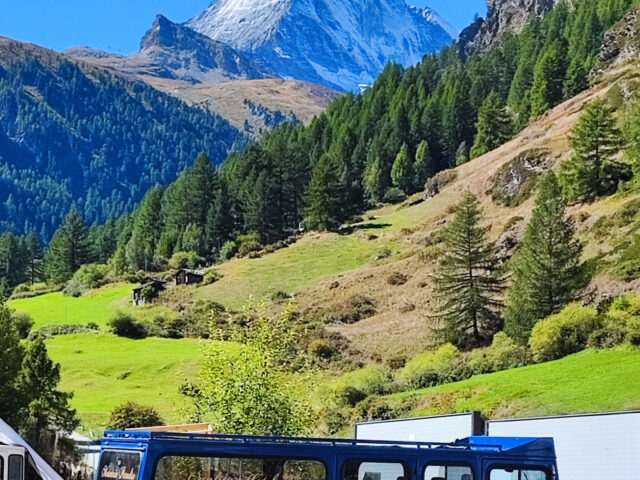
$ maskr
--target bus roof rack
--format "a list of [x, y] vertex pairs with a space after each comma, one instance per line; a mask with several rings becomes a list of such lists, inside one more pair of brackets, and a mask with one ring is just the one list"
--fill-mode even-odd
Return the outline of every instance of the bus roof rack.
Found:
[[[108, 431], [104, 433], [103, 441], [159, 441], [216, 442], [228, 444], [263, 445], [288, 444], [338, 446], [400, 447], [422, 449], [449, 449], [504, 452], [524, 449], [528, 451], [535, 450], [546, 451], [553, 450], [553, 440], [546, 438], [518, 437], [498, 437], [474, 436], [452, 442], [436, 442], [390, 441], [354, 439], [300, 437], [262, 436], [210, 433], [184, 433], [171, 429], [167, 430], [151, 429], [150, 428], [122, 431]], [[176, 428], [181, 426], [172, 426]]]

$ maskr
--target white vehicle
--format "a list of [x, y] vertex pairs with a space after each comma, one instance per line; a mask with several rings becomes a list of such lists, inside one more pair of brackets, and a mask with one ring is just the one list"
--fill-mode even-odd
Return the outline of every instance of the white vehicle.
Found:
[[24, 480], [24, 474], [26, 453], [26, 449], [23, 447], [4, 445], [0, 444], [0, 480]]

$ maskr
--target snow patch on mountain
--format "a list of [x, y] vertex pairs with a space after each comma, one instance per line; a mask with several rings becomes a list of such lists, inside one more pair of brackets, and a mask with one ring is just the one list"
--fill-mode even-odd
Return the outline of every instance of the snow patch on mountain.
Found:
[[390, 60], [406, 65], [416, 64], [424, 55], [452, 42], [453, 37], [433, 14], [424, 15], [401, 0], [215, 0], [211, 5], [186, 24], [191, 28], [244, 54], [274, 73], [285, 78], [295, 78], [320, 83], [345, 90], [354, 90], [358, 84], [370, 83]]

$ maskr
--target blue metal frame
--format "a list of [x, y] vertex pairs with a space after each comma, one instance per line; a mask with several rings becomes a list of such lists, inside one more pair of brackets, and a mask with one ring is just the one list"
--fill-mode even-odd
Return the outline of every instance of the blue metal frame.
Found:
[[353, 459], [378, 462], [394, 462], [406, 464], [413, 480], [422, 480], [427, 465], [439, 462], [468, 465], [472, 468], [475, 480], [486, 480], [491, 468], [508, 465], [557, 471], [556, 459], [553, 438], [529, 438], [473, 436], [451, 443], [378, 441], [334, 439], [245, 436], [241, 435], [195, 434], [106, 431], [101, 443], [101, 450], [114, 450], [137, 451], [141, 453], [140, 480], [153, 480], [158, 461], [165, 456], [261, 457], [321, 461], [325, 466], [328, 480], [341, 480], [341, 474], [344, 463]]

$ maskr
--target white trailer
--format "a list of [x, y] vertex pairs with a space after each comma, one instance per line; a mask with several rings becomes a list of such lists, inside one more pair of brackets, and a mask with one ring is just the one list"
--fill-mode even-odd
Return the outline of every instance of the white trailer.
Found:
[[487, 422], [487, 433], [491, 436], [529, 436], [550, 437], [554, 439], [557, 458], [559, 479], [564, 480], [604, 479], [627, 480], [640, 480], [640, 411], [635, 412], [623, 412], [531, 418], [507, 420], [493, 420]]
[[484, 423], [479, 411], [467, 413], [393, 420], [358, 423], [355, 428], [355, 439], [422, 442], [441, 442], [446, 443], [471, 436], [484, 434]]

